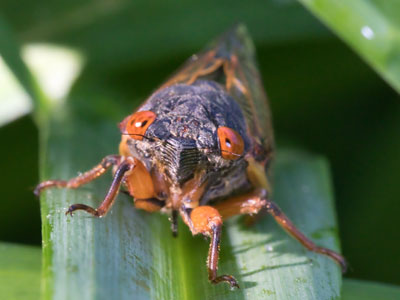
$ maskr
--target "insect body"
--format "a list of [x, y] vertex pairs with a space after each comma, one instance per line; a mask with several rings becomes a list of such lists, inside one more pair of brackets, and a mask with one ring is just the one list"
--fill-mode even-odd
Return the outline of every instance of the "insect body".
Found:
[[232, 287], [239, 287], [237, 282], [232, 275], [217, 275], [220, 236], [223, 220], [232, 216], [242, 214], [256, 214], [263, 208], [274, 217], [279, 224], [308, 249], [329, 256], [346, 269], [345, 259], [334, 251], [317, 246], [301, 233], [269, 197], [271, 190], [266, 172], [269, 168], [274, 146], [271, 122], [267, 101], [254, 60], [254, 52], [243, 26], [238, 26], [222, 36], [208, 49], [188, 61], [182, 69], [156, 91], [132, 114], [126, 117], [120, 124], [122, 136], [118, 155], [108, 155], [101, 163], [82, 175], [67, 181], [53, 180], [43, 182], [35, 189], [37, 194], [45, 188], [54, 187], [76, 188], [102, 175], [109, 168], [114, 167], [114, 177], [110, 188], [101, 205], [96, 209], [84, 204], [74, 204], [69, 207], [67, 215], [82, 209], [96, 217], [101, 217], [108, 213], [122, 185], [134, 199], [135, 207], [151, 212], [162, 211], [171, 214], [173, 234], [177, 233], [177, 216], [181, 216], [193, 234], [201, 234], [210, 237], [210, 249], [207, 260], [209, 279], [212, 283], [227, 282]]

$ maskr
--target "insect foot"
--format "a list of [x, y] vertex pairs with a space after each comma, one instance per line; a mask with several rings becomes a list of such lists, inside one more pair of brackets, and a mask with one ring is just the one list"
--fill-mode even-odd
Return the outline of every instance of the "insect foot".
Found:
[[77, 210], [83, 210], [92, 215], [96, 217], [100, 217], [102, 216], [100, 212], [95, 209], [91, 207], [84, 204], [74, 204], [70, 206], [66, 212], [65, 215], [71, 215], [71, 217], [73, 216], [73, 212]]
[[221, 282], [225, 282], [229, 284], [232, 290], [233, 289], [240, 288], [240, 287], [237, 281], [233, 276], [229, 275], [223, 275], [216, 278], [211, 281], [213, 284], [217, 284]]

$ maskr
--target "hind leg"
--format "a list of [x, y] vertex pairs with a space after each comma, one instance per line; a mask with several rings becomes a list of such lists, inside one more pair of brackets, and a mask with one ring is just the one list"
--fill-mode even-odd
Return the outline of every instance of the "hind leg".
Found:
[[262, 209], [266, 209], [266, 211], [274, 217], [275, 221], [293, 237], [309, 250], [318, 253], [328, 256], [340, 265], [343, 273], [347, 270], [347, 264], [345, 258], [335, 251], [322, 247], [318, 246], [310, 239], [303, 234], [282, 211], [277, 204], [270, 200], [268, 198], [266, 190], [262, 189], [258, 189], [253, 192], [228, 199], [215, 206], [215, 207], [221, 214], [224, 219], [228, 218], [234, 215], [245, 214], [257, 214]]

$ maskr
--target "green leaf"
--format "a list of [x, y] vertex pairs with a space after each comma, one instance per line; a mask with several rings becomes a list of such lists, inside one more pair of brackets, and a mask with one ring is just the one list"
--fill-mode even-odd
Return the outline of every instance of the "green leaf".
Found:
[[399, 20], [400, 10], [400, 2], [396, 0], [388, 0], [382, 1], [372, 0], [368, 1], [362, 0], [299, 0], [324, 22], [334, 31], [374, 68], [387, 82], [400, 93], [400, 24]]
[[38, 299], [40, 295], [40, 282], [41, 254], [41, 250], [36, 247], [24, 246], [6, 243], [0, 243], [0, 294], [2, 299]]
[[[192, 237], [187, 228], [180, 223], [178, 238], [173, 238], [167, 216], [156, 213], [150, 214], [134, 209], [131, 197], [120, 194], [111, 211], [105, 218], [97, 219], [80, 212], [75, 214], [73, 218], [65, 216], [66, 209], [73, 203], [85, 203], [96, 207], [101, 202], [111, 181], [109, 174], [77, 190], [53, 189], [44, 192], [41, 199], [44, 245], [44, 299], [112, 299], [131, 299], [133, 294], [138, 299], [264, 299], [268, 296], [278, 299], [327, 299], [336, 298], [340, 296], [341, 276], [339, 267], [328, 258], [305, 250], [300, 244], [293, 240], [268, 216], [252, 227], [244, 226], [241, 217], [226, 222], [223, 232], [219, 272], [234, 275], [239, 281], [241, 289], [232, 291], [224, 284], [213, 286], [208, 282], [205, 261], [209, 244], [200, 237]], [[53, 178], [65, 179], [70, 178], [98, 163], [105, 155], [117, 152], [119, 134], [116, 123], [132, 109], [123, 110], [117, 105], [116, 96], [109, 93], [102, 87], [77, 86], [66, 105], [53, 112], [51, 122], [45, 130], [50, 129], [49, 139], [42, 146], [42, 180]], [[338, 250], [337, 232], [327, 163], [321, 158], [285, 149], [279, 151], [275, 175], [275, 199], [283, 209], [304, 232], [319, 244]]]
[[350, 279], [346, 279], [343, 284], [343, 288], [342, 299], [345, 300], [385, 300], [400, 299], [400, 287], [387, 284], [372, 282]]
[[[0, 243], [0, 293], [4, 299], [38, 299], [40, 290], [41, 256], [41, 252], [39, 248], [6, 243]], [[400, 287], [386, 284], [350, 279], [345, 279], [343, 282], [342, 299], [345, 300], [388, 300], [400, 298]]]

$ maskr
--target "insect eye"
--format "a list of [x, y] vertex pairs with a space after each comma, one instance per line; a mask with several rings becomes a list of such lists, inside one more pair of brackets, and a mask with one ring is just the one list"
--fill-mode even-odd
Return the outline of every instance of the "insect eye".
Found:
[[219, 127], [217, 131], [218, 136], [221, 150], [221, 154], [224, 159], [233, 160], [237, 159], [243, 154], [244, 148], [244, 143], [242, 137], [234, 130], [230, 128], [226, 127]]
[[141, 111], [134, 113], [128, 120], [126, 124], [126, 129], [127, 133], [137, 140], [142, 140], [144, 135], [145, 135], [147, 129], [153, 122], [156, 118], [156, 114], [154, 112], [148, 111]]

